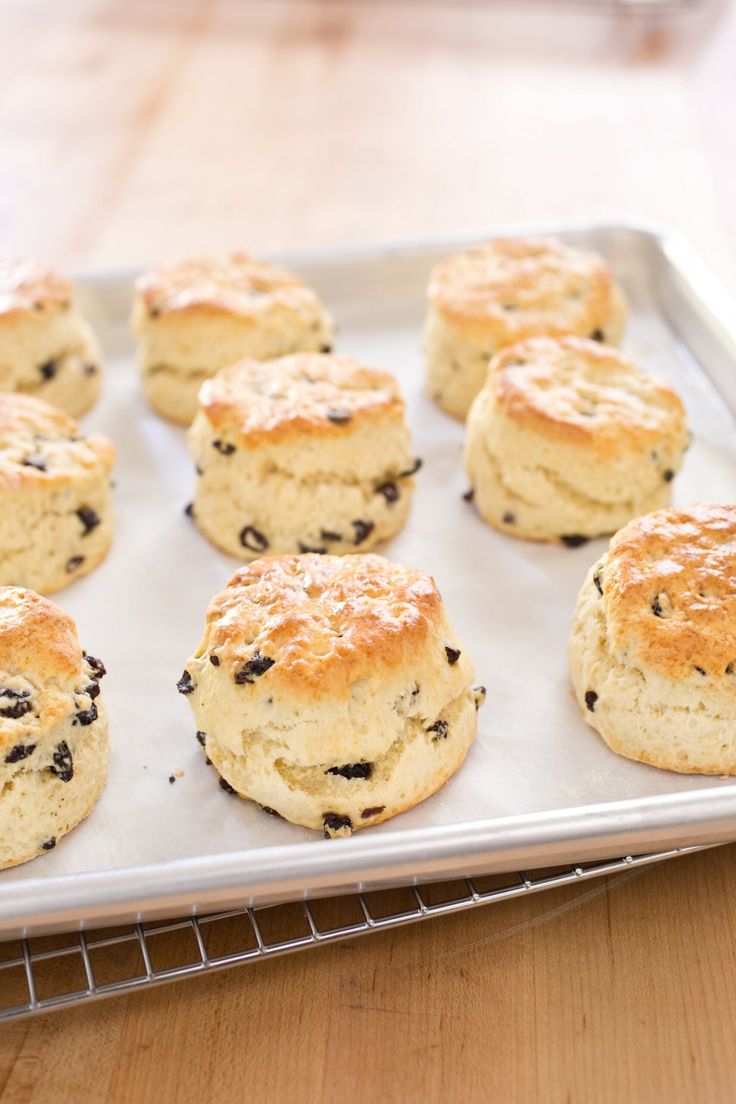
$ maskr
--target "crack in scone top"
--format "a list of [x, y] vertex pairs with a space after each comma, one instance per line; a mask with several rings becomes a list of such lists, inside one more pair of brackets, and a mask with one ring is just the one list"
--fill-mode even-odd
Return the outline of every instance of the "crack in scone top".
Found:
[[224, 591], [213, 600], [207, 612], [205, 635], [196, 656], [216, 652], [220, 661], [217, 670], [230, 669], [233, 673], [256, 652], [275, 661], [263, 677], [272, 689], [307, 697], [344, 696], [356, 682], [405, 666], [411, 671], [425, 648], [439, 650], [444, 609], [433, 578], [423, 572], [369, 554], [344, 557], [311, 555], [263, 558], [239, 570]]
[[263, 441], [281, 439], [291, 434], [315, 433], [338, 438], [347, 434], [366, 420], [403, 419], [404, 405], [396, 380], [387, 372], [367, 367], [348, 357], [310, 353], [298, 353], [268, 361], [248, 359], [221, 370], [217, 376], [203, 384], [200, 394], [200, 407], [214, 431], [236, 440], [245, 447], [254, 447]]
[[[7, 688], [32, 688], [34, 711], [41, 719], [41, 728], [46, 731], [70, 712], [70, 696], [84, 681], [82, 652], [72, 618], [52, 602], [26, 588], [0, 587], [0, 686]], [[37, 728], [38, 723], [29, 716], [20, 721], [0, 720], [0, 754], [17, 741], [18, 735], [31, 719]]]
[[256, 260], [241, 252], [226, 255], [194, 257], [158, 267], [139, 277], [136, 282], [137, 296], [147, 311], [164, 319], [169, 315], [175, 317], [188, 313], [233, 315], [256, 321], [272, 311], [288, 310], [309, 319], [321, 315], [323, 309], [316, 293], [295, 274], [264, 261]]
[[710, 686], [718, 679], [721, 688], [736, 693], [736, 504], [699, 503], [684, 509], [664, 509], [632, 521], [613, 538], [603, 569], [602, 589], [606, 608], [608, 634], [615, 649], [631, 663], [638, 663], [671, 680], [688, 680]]
[[428, 290], [429, 300], [442, 315], [454, 325], [471, 330], [476, 328], [493, 337], [499, 346], [536, 334], [590, 333], [610, 321], [616, 285], [607, 263], [597, 254], [569, 247], [554, 239], [502, 239], [494, 240], [448, 258], [433, 269]]
[[[0, 490], [9, 490], [28, 485], [50, 488], [54, 485], [70, 483], [81, 474], [112, 468], [115, 458], [114, 447], [103, 435], [82, 436], [77, 423], [71, 416], [35, 397], [18, 392], [0, 393]], [[43, 455], [43, 467], [33, 461], [37, 455]]]
[[32, 259], [19, 259], [0, 263], [0, 319], [18, 313], [31, 313], [38, 316], [40, 324], [45, 322], [45, 313], [52, 309], [66, 309], [70, 304], [72, 293], [72, 285], [68, 279], [51, 269]]
[[583, 338], [568, 335], [559, 338], [535, 337], [505, 348], [493, 358], [485, 386], [493, 394], [495, 405], [507, 416], [551, 438], [593, 449], [600, 456], [617, 457], [625, 450], [643, 452], [672, 436], [682, 449], [688, 441], [684, 407], [678, 395], [660, 379], [640, 369], [615, 348]]

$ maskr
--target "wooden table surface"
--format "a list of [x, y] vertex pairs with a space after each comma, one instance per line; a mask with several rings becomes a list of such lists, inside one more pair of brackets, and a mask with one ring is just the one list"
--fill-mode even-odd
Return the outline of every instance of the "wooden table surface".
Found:
[[[736, 292], [736, 125], [736, 14], [730, 4], [709, 4], [666, 21], [550, 3], [348, 2], [201, 0], [5, 0], [0, 10], [0, 254], [37, 253], [75, 270], [141, 263], [194, 249], [242, 245], [253, 251], [434, 232], [545, 217], [641, 215], [670, 223], [684, 231]], [[736, 1089], [736, 847], [724, 847], [587, 887], [562, 890], [18, 1024], [0, 1029], [0, 1102], [10, 1102], [375, 1101], [734, 1101]]]

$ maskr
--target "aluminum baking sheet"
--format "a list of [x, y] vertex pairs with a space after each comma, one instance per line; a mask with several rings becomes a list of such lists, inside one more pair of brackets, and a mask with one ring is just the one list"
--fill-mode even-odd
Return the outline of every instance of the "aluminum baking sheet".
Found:
[[[196, 741], [190, 709], [174, 685], [199, 639], [206, 605], [238, 566], [206, 543], [182, 511], [192, 495], [193, 474], [183, 431], [163, 423], [146, 407], [137, 382], [128, 320], [132, 274], [83, 280], [81, 292], [108, 355], [104, 397], [84, 423], [109, 435], [117, 445], [117, 538], [104, 566], [56, 597], [77, 620], [84, 648], [105, 659], [112, 749], [108, 785], [92, 816], [50, 854], [0, 874], [0, 934], [194, 912], [403, 881], [549, 865], [736, 838], [736, 785], [729, 781], [665, 773], [615, 756], [584, 723], [569, 690], [565, 645], [575, 597], [587, 567], [606, 547], [601, 540], [575, 550], [522, 543], [489, 530], [462, 499], [466, 484], [461, 465], [462, 426], [442, 414], [423, 393], [421, 346], [425, 287], [430, 266], [449, 251], [488, 235], [477, 234], [451, 240], [282, 257], [315, 285], [339, 321], [339, 350], [395, 372], [403, 388], [422, 469], [407, 530], [381, 551], [434, 573], [460, 637], [488, 691], [477, 740], [459, 774], [431, 800], [383, 825], [336, 842], [265, 815], [255, 805], [223, 794]], [[503, 232], [554, 233], [608, 255], [634, 306], [624, 348], [640, 363], [670, 380], [684, 398], [696, 440], [673, 487], [676, 503], [736, 496], [736, 314], [727, 295], [681, 239], [647, 227], [581, 225], [514, 227]]]

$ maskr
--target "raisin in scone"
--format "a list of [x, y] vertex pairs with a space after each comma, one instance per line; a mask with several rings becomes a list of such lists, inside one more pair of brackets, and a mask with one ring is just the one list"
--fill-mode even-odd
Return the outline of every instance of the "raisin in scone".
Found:
[[570, 665], [574, 691], [584, 717], [615, 753], [675, 772], [736, 775], [736, 505], [703, 503], [680, 509], [665, 509], [634, 520], [612, 538], [608, 553], [590, 569], [579, 595], [570, 640]]
[[203, 639], [177, 684], [192, 706], [199, 738], [226, 788], [297, 824], [340, 836], [406, 811], [439, 789], [461, 765], [476, 734], [476, 712], [484, 691], [472, 688], [473, 664], [454, 634], [432, 577], [373, 555], [342, 557], [309, 555], [261, 559], [240, 569], [208, 608]]
[[531, 540], [558, 541], [574, 546], [589, 538], [612, 533], [634, 517], [669, 503], [672, 481], [680, 467], [689, 438], [682, 401], [666, 384], [635, 366], [616, 349], [584, 338], [533, 338], [501, 351], [492, 361], [485, 384], [473, 404], [466, 425], [465, 466], [478, 512], [489, 524], [509, 534]]
[[410, 508], [416, 466], [401, 396], [394, 377], [345, 357], [303, 353], [270, 361], [247, 360], [224, 369], [201, 387], [199, 412], [188, 435], [197, 474], [193, 513], [197, 526], [220, 549], [241, 559], [292, 552], [345, 553], [367, 551], [402, 528]]
[[0, 395], [0, 585], [26, 586], [44, 593], [54, 592], [95, 568], [104, 559], [112, 541], [113, 527], [110, 475], [115, 456], [112, 444], [102, 435], [83, 436], [72, 417], [31, 396], [14, 393]]
[[0, 261], [0, 391], [18, 391], [36, 396], [79, 418], [96, 402], [100, 390], [102, 361], [100, 346], [94, 332], [74, 304], [72, 286], [68, 279], [34, 260]]
[[625, 297], [606, 262], [598, 254], [571, 248], [556, 240], [500, 238], [450, 257], [435, 267], [429, 282], [426, 339], [427, 386], [430, 394], [440, 407], [457, 418], [465, 419], [472, 402], [484, 383], [490, 359], [499, 349], [532, 336], [572, 334], [615, 345], [620, 342], [628, 313]]
[[98, 683], [106, 671], [101, 661], [82, 652], [73, 620], [52, 602], [27, 589], [0, 587], [0, 868], [16, 865], [49, 851], [92, 810], [105, 784], [108, 760], [108, 725]]
[[139, 339], [139, 361], [144, 391], [152, 407], [165, 418], [180, 424], [189, 425], [197, 412], [197, 395], [202, 382], [224, 367], [245, 357], [268, 359], [300, 351], [330, 351], [334, 338], [334, 324], [315, 293], [292, 273], [238, 252], [224, 255], [197, 257], [157, 268], [140, 277], [136, 285], [133, 325]]

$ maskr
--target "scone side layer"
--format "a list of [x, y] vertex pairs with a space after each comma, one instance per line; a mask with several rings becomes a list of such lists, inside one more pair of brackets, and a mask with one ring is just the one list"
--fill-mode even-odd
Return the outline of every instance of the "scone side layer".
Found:
[[479, 514], [491, 525], [517, 537], [546, 541], [558, 541], [572, 535], [590, 538], [614, 532], [636, 515], [665, 506], [670, 501], [671, 481], [664, 477], [661, 469], [671, 462], [673, 473], [679, 466], [681, 455], [679, 445], [661, 444], [656, 464], [647, 450], [642, 456], [622, 454], [614, 464], [584, 456], [578, 448], [552, 445], [542, 437], [535, 437], [501, 416], [495, 418], [491, 429], [484, 412], [486, 395], [482, 393], [477, 399], [469, 418], [465, 450], [465, 468]]
[[208, 734], [205, 749], [215, 768], [237, 793], [258, 803], [294, 823], [318, 830], [323, 828], [326, 816], [348, 817], [352, 831], [381, 822], [411, 808], [437, 791], [461, 766], [476, 735], [477, 713], [473, 693], [468, 689], [447, 704], [432, 726], [419, 718], [406, 718], [402, 731], [383, 755], [370, 762], [362, 756], [359, 732], [355, 737], [354, 749], [359, 763], [350, 765], [328, 760], [297, 767], [279, 753], [279, 749], [255, 732], [244, 739], [247, 754], [238, 757]]
[[479, 512], [489, 523], [521, 538], [548, 540], [594, 536], [614, 532], [633, 517], [668, 504], [672, 486], [690, 439], [681, 401], [667, 386], [640, 370], [614, 350], [589, 341], [569, 337], [561, 339], [533, 339], [505, 349], [492, 360], [485, 383], [469, 411], [466, 433], [465, 466]]
[[[52, 850], [60, 840], [89, 815], [103, 791], [107, 778], [109, 750], [107, 717], [99, 697], [97, 701], [98, 718], [91, 727], [83, 729], [73, 726], [73, 717], [67, 716], [50, 730], [31, 758], [21, 761], [12, 772], [0, 770], [0, 869], [17, 865]], [[71, 763], [73, 772], [70, 778], [64, 772], [65, 765]]]
[[245, 560], [261, 556], [313, 550], [341, 554], [368, 550], [378, 542], [390, 538], [405, 524], [415, 485], [411, 473], [415, 464], [409, 432], [401, 416], [359, 422], [344, 435], [293, 437], [274, 443], [267, 440], [257, 449], [241, 449], [225, 438], [213, 437], [209, 423], [198, 415], [189, 437], [196, 468], [194, 505], [194, 520], [206, 537], [229, 554]]
[[730, 677], [710, 678], [693, 669], [679, 677], [666, 677], [627, 647], [618, 648], [610, 637], [611, 620], [615, 618], [619, 600], [610, 552], [590, 568], [578, 598], [569, 645], [570, 666], [573, 688], [584, 719], [616, 753], [641, 762], [681, 773], [736, 774], [736, 741], [734, 725], [736, 714], [736, 690]]

